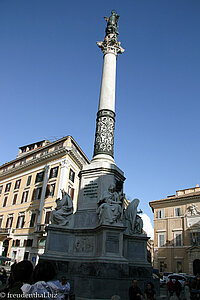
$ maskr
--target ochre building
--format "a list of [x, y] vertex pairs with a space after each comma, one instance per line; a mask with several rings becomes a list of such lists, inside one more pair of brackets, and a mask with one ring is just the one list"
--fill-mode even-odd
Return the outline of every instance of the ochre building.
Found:
[[39, 255], [43, 253], [46, 239], [45, 226], [49, 224], [50, 213], [56, 207], [56, 199], [61, 197], [61, 189], [66, 190], [73, 200], [74, 213], [77, 208], [77, 200], [79, 184], [79, 178], [78, 174], [85, 164], [89, 164], [89, 160], [71, 136], [68, 136], [53, 142], [50, 142], [45, 140], [18, 148], [19, 152], [17, 158], [5, 164], [0, 167], [0, 255], [7, 256], [14, 260], [19, 261], [23, 259], [30, 259], [33, 263], [37, 262]]
[[197, 185], [196, 187], [177, 191], [175, 195], [169, 196], [166, 198], [150, 202], [150, 205], [154, 213], [154, 268], [159, 270], [161, 274], [164, 272], [171, 272], [193, 274], [195, 275], [200, 272], [200, 187]]

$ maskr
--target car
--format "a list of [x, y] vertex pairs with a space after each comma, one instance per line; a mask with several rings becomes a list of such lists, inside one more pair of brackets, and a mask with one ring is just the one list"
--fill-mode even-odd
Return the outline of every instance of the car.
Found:
[[179, 282], [180, 282], [182, 287], [184, 287], [184, 284], [187, 280], [186, 276], [178, 274], [172, 273], [174, 274], [169, 275], [167, 278], [167, 282], [171, 281], [170, 280], [171, 278], [174, 283], [177, 279]]

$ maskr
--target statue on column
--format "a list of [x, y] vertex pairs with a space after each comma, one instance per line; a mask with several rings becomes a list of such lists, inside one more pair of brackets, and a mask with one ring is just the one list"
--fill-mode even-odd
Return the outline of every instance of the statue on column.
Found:
[[71, 198], [63, 188], [61, 191], [62, 195], [62, 199], [58, 198], [56, 201], [57, 206], [56, 206], [55, 210], [51, 212], [50, 218], [51, 224], [56, 225], [64, 226], [69, 225], [69, 223], [73, 214], [73, 202]]
[[118, 35], [119, 34], [118, 30], [118, 26], [117, 26], [119, 18], [119, 14], [118, 16], [117, 13], [113, 10], [112, 9], [110, 17], [105, 17], [105, 18], [107, 22], [106, 33], [106, 37], [109, 34], [114, 34]]
[[138, 207], [140, 200], [138, 199], [134, 199], [127, 207], [125, 211], [125, 223], [127, 227], [126, 232], [126, 233], [131, 235], [135, 233], [140, 234], [142, 233], [143, 226], [143, 222], [141, 217], [137, 214], [142, 212], [141, 211], [141, 209], [138, 213], [137, 208]]
[[123, 211], [123, 204], [124, 196], [121, 192], [117, 192], [116, 189], [115, 185], [110, 185], [107, 191], [104, 192], [102, 196], [99, 200], [97, 204], [97, 206], [98, 204], [97, 213], [99, 217], [100, 224], [113, 224], [122, 221]]

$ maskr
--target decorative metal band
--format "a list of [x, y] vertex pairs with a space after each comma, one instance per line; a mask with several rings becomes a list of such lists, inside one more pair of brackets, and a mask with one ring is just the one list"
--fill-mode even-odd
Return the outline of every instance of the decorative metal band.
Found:
[[99, 110], [97, 114], [96, 126], [95, 141], [94, 149], [94, 153], [93, 157], [99, 154], [107, 154], [113, 157], [114, 155], [114, 136], [115, 118], [115, 114], [113, 111], [109, 110]]

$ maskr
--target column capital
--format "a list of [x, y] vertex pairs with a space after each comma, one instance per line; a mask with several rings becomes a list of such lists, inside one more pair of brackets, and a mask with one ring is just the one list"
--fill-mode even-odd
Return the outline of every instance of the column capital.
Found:
[[117, 56], [118, 54], [122, 54], [125, 50], [121, 47], [121, 42], [118, 42], [116, 34], [107, 34], [103, 41], [97, 42], [98, 47], [101, 49], [104, 54], [104, 55], [110, 53], [111, 53]]

